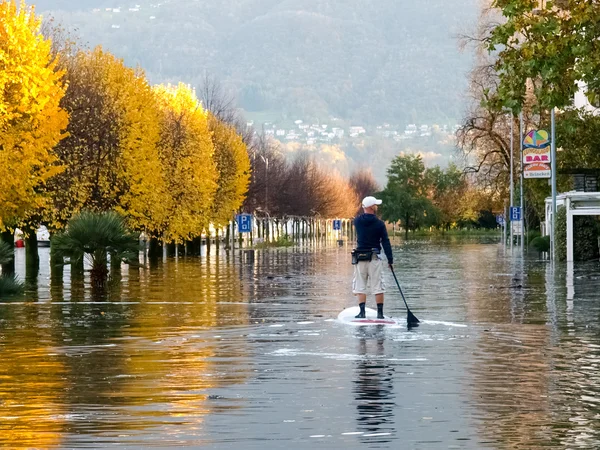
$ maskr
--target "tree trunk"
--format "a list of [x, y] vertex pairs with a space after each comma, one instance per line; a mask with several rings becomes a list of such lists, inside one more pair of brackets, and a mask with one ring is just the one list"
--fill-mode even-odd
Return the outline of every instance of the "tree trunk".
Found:
[[228, 250], [232, 249], [231, 248], [231, 224], [229, 224], [226, 229], [225, 245], [225, 249]]
[[405, 226], [405, 240], [408, 240], [409, 222], [409, 215], [406, 215]]
[[148, 255], [149, 259], [154, 260], [161, 258], [163, 253], [161, 241], [156, 238], [152, 237], [149, 240], [149, 244]]
[[37, 271], [39, 268], [39, 262], [38, 245], [37, 234], [35, 229], [31, 229], [26, 231], [25, 243], [26, 263], [26, 271], [33, 270]]
[[52, 296], [54, 300], [54, 293], [58, 293], [60, 290], [60, 298], [62, 298], [63, 283], [64, 265], [64, 260], [62, 256], [58, 256], [53, 249], [52, 244], [52, 237], [49, 244], [51, 244], [50, 251], [50, 281]]
[[[9, 245], [12, 250], [13, 248], [13, 256], [14, 254], [14, 236], [13, 232], [9, 231], [5, 231], [0, 234], [0, 239], [4, 242]], [[14, 256], [13, 259], [7, 263], [2, 265], [2, 275], [14, 275], [15, 271], [15, 267]]]
[[37, 234], [35, 229], [31, 229], [27, 231], [25, 239], [26, 269], [26, 282], [27, 288], [36, 292], [37, 292], [39, 269], [39, 260], [38, 247]]
[[84, 259], [82, 258], [78, 261], [72, 261], [71, 264], [71, 278], [74, 279], [83, 279], [84, 275]]
[[59, 302], [64, 301], [64, 293], [63, 295], [64, 287], [63, 277], [64, 271], [64, 258], [56, 255], [56, 251], [53, 250], [52, 243], [52, 236], [50, 242], [50, 292], [52, 301]]

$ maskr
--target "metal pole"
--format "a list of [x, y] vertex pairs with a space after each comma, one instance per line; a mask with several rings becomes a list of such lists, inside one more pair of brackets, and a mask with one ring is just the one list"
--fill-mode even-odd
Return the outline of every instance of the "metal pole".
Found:
[[523, 152], [523, 146], [524, 127], [523, 114], [521, 111], [520, 116], [520, 131], [519, 135], [520, 145], [520, 166], [521, 170], [520, 179], [520, 197], [521, 219], [521, 234], [520, 238], [521, 248], [521, 254], [524, 255], [525, 220], [524, 209], [524, 196], [523, 187], [524, 175]]
[[510, 117], [511, 124], [510, 125], [510, 203], [509, 207], [510, 223], [510, 248], [512, 254], [513, 246], [513, 233], [512, 212], [512, 208], [514, 205], [514, 180], [513, 174], [514, 166], [513, 162], [514, 144], [514, 119], [512, 111]]
[[556, 144], [556, 138], [555, 115], [555, 108], [552, 108], [551, 113], [551, 175], [552, 197], [552, 209], [551, 232], [551, 250], [552, 260], [554, 261], [556, 256], [555, 239], [556, 222], [557, 202], [556, 196], [557, 196], [557, 177]]

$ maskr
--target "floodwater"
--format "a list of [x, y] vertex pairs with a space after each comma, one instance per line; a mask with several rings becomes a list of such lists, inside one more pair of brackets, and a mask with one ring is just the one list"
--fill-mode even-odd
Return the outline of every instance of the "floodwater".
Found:
[[[0, 302], [0, 448], [124, 448], [307, 449], [398, 448], [415, 449], [495, 449], [600, 448], [600, 268], [597, 263], [576, 266], [573, 273], [528, 254], [524, 264], [490, 239], [481, 243], [473, 240], [421, 240], [395, 246], [396, 270], [413, 313], [423, 322], [420, 327], [353, 327], [336, 322], [337, 313], [356, 302], [350, 293], [352, 271], [347, 248], [293, 248], [257, 252], [254, 261], [232, 258], [224, 252], [199, 259], [169, 260], [153, 268], [130, 270], [123, 266], [121, 282], [112, 286], [106, 299], [92, 302], [87, 281], [70, 283], [66, 268], [64, 286], [50, 285], [46, 250], [41, 248], [42, 264], [37, 290], [30, 289], [26, 299]], [[406, 317], [401, 298], [389, 275], [386, 314]], [[17, 265], [23, 271], [23, 249], [18, 250]]]

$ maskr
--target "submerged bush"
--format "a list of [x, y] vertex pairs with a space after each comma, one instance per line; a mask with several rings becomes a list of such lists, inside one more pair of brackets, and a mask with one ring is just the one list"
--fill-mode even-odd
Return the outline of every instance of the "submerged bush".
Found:
[[548, 236], [537, 236], [532, 240], [530, 245], [536, 250], [540, 253], [549, 252], [550, 248], [550, 237]]
[[10, 245], [3, 241], [0, 241], [0, 264], [6, 264], [10, 262], [13, 258], [13, 250]]
[[114, 262], [118, 260], [127, 262], [137, 259], [139, 250], [138, 236], [128, 230], [122, 217], [115, 212], [94, 213], [85, 211], [75, 216], [69, 221], [65, 232], [57, 235], [53, 238], [52, 246], [58, 256], [68, 257], [71, 263], [81, 262], [84, 258], [88, 258], [91, 265], [91, 278], [93, 285], [99, 286], [104, 284], [107, 280], [108, 274], [108, 254]]
[[[0, 276], [0, 298], [15, 295], [22, 294], [24, 290], [24, 284], [17, 279], [16, 276], [11, 274], [12, 275], [4, 275]], [[0, 264], [5, 264], [10, 262], [14, 258], [13, 250], [10, 245], [4, 242], [0, 241]]]
[[279, 247], [290, 247], [295, 245], [294, 241], [288, 236], [281, 236], [276, 240], [272, 242], [265, 242], [257, 243], [254, 248], [262, 249], [260, 248]]
[[24, 284], [17, 279], [15, 275], [2, 275], [0, 278], [0, 298], [23, 294], [24, 290]]

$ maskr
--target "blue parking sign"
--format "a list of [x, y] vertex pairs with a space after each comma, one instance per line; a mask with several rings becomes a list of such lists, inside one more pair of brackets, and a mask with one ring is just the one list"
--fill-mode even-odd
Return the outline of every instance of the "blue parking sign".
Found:
[[333, 230], [341, 230], [342, 226], [342, 221], [338, 219], [337, 219], [333, 221]]
[[511, 221], [520, 221], [521, 219], [521, 208], [519, 207], [511, 207], [510, 209], [510, 213]]
[[236, 219], [239, 233], [248, 233], [252, 231], [252, 215], [250, 214], [237, 214]]

